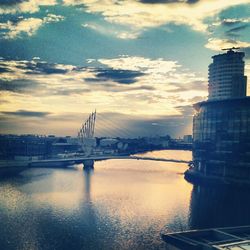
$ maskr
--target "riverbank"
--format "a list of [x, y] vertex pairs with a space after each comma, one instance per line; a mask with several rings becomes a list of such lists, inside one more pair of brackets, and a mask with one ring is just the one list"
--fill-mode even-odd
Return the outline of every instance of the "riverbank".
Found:
[[194, 184], [216, 185], [229, 185], [242, 187], [240, 186], [249, 187], [250, 187], [250, 181], [233, 178], [224, 178], [217, 176], [205, 175], [192, 169], [188, 169], [184, 174], [185, 179], [190, 182]]
[[24, 161], [6, 160], [0, 160], [0, 175], [3, 176], [18, 174], [23, 171], [29, 167], [29, 161]]

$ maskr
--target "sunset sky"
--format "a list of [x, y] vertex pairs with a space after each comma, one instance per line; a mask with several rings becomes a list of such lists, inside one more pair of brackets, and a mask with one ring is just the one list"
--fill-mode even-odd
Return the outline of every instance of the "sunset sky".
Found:
[[0, 133], [26, 133], [68, 135], [75, 136], [81, 124], [90, 112], [97, 110], [97, 136], [127, 136], [131, 137], [169, 134], [175, 138], [192, 132], [192, 104], [207, 99], [207, 68], [214, 54], [221, 53], [222, 48], [238, 46], [245, 52], [246, 74], [250, 79], [250, 0], [244, 0], [115, 0], [0, 0]]

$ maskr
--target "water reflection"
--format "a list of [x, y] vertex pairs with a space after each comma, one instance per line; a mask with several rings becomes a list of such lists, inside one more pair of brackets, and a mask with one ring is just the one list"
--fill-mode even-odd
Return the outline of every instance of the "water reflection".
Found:
[[250, 225], [250, 201], [249, 190], [236, 188], [224, 187], [210, 187], [194, 186], [192, 192], [191, 196], [190, 209], [190, 227], [195, 229], [200, 228], [220, 227], [229, 226]]
[[91, 194], [90, 196], [91, 190], [91, 177], [94, 171], [94, 169], [84, 169], [83, 171], [85, 187], [84, 194], [85, 192], [85, 198], [87, 203], [91, 203]]
[[[250, 199], [248, 193], [244, 191], [194, 186], [184, 180], [183, 175], [188, 165], [165, 162], [159, 162], [128, 160], [109, 160], [96, 162], [94, 170], [82, 170], [82, 165], [73, 167], [69, 169], [31, 169], [23, 172], [21, 176], [2, 181], [0, 181], [0, 235], [1, 247], [8, 250], [17, 249], [99, 249], [164, 249], [165, 245], [160, 238], [160, 230], [165, 227], [169, 231], [178, 231], [191, 228], [200, 228], [216, 226], [227, 226], [250, 223], [249, 213], [250, 209]], [[184, 154], [186, 158], [191, 157], [191, 152], [184, 151], [179, 154], [182, 159]], [[164, 152], [171, 157], [178, 155], [175, 151]]]

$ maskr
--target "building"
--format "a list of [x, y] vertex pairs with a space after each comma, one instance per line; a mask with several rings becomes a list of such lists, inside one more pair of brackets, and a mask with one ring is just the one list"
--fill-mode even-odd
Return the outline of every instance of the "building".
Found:
[[183, 137], [183, 141], [186, 143], [192, 143], [193, 140], [192, 135], [184, 135]]
[[244, 74], [244, 63], [243, 58], [245, 54], [242, 52], [236, 52], [232, 49], [229, 49], [226, 53], [213, 56], [213, 63], [209, 65], [209, 77], [208, 75], [209, 81], [209, 100], [216, 100], [242, 97], [246, 96], [246, 90], [247, 78]]
[[[238, 81], [235, 80], [237, 75], [232, 76], [231, 81], [226, 84], [219, 81], [213, 86], [217, 84], [217, 88], [211, 88], [211, 79], [209, 79], [210, 91], [208, 101], [197, 103], [194, 106], [196, 112], [193, 118], [193, 165], [185, 174], [186, 178], [190, 180], [210, 180], [218, 182], [237, 183], [241, 184], [246, 183], [250, 184], [250, 97], [246, 97], [246, 78], [244, 75], [244, 69], [241, 69], [241, 74], [237, 73]], [[232, 65], [238, 61], [240, 69], [244, 63], [242, 60], [244, 53], [240, 52], [235, 52], [230, 48], [226, 54], [219, 55], [212, 57], [216, 63], [216, 68], [224, 69], [226, 64], [224, 60], [228, 60], [227, 65]], [[215, 66], [209, 68], [209, 74], [211, 77], [211, 71], [215, 71]], [[219, 79], [226, 79], [227, 73]], [[219, 63], [221, 61], [221, 68]]]
[[250, 226], [243, 226], [239, 227], [232, 227], [216, 228], [201, 230], [193, 230], [174, 233], [162, 233], [161, 236], [162, 238], [167, 244], [166, 248], [170, 250], [172, 249], [175, 250], [217, 250], [215, 249], [222, 250], [246, 250], [250, 249], [250, 239], [249, 241]]
[[64, 138], [52, 136], [30, 135], [0, 135], [0, 160], [14, 160], [41, 159], [48, 158], [60, 153], [60, 154], [65, 153], [74, 152], [78, 151], [79, 147], [76, 140], [68, 137]]

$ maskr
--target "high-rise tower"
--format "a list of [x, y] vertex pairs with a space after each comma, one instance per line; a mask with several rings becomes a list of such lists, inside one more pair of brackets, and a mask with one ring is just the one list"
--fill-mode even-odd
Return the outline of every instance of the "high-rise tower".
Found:
[[244, 52], [236, 52], [236, 48], [230, 48], [226, 53], [213, 56], [213, 61], [209, 68], [209, 96], [208, 100], [194, 104], [195, 112], [193, 119], [193, 164], [185, 174], [186, 178], [193, 180], [210, 180], [213, 182], [222, 182], [242, 184], [250, 184], [250, 97], [246, 97], [246, 91], [247, 79], [244, 75], [244, 60], [243, 62]]
[[209, 66], [209, 100], [218, 100], [223, 99], [245, 97], [246, 95], [246, 90], [247, 78], [244, 74], [244, 63], [243, 58], [245, 54], [241, 52], [234, 51], [238, 48], [229, 48], [226, 53], [213, 56], [213, 62]]

